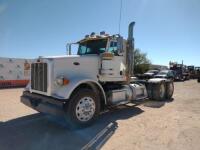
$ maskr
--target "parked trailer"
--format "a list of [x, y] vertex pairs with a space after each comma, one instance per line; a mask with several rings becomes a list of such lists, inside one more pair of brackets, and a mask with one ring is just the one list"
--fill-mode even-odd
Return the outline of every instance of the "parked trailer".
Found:
[[133, 74], [134, 47], [133, 28], [135, 24], [133, 21], [129, 26], [128, 39], [126, 40], [120, 35], [109, 35], [102, 32], [98, 35], [92, 33], [76, 43], [78, 46], [78, 50], [77, 55], [70, 55], [72, 44], [68, 44], [68, 56], [50, 57], [41, 57], [31, 64], [31, 83], [26, 87], [21, 99], [22, 103], [38, 111], [57, 115], [61, 114], [64, 115], [70, 127], [85, 127], [92, 124], [97, 118], [100, 113], [101, 112], [114, 106], [141, 101], [148, 98], [156, 100], [171, 99], [174, 90], [173, 81], [165, 79], [156, 78], [145, 81], [132, 78]]
[[31, 60], [24, 59], [10, 58], [4, 58], [0, 57], [0, 88], [17, 87], [24, 87], [28, 84], [30, 75], [30, 66]]

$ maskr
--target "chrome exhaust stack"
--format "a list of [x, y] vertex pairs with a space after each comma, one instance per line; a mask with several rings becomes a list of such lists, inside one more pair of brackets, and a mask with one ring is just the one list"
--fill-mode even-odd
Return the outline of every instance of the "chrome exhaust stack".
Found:
[[127, 79], [127, 83], [130, 84], [131, 77], [133, 76], [134, 72], [134, 40], [133, 33], [135, 22], [131, 22], [129, 25], [128, 32], [127, 47], [126, 55], [127, 71], [127, 75], [126, 73]]

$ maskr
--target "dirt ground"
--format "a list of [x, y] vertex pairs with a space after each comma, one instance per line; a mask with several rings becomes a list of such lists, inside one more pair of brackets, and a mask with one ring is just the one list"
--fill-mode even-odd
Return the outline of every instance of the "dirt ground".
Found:
[[76, 130], [73, 131], [68, 129], [62, 117], [58, 118], [38, 113], [20, 103], [20, 96], [22, 93], [23, 89], [8, 89], [0, 90], [0, 150], [28, 150], [26, 149], [35, 150], [35, 149], [40, 150], [87, 149], [96, 149], [113, 150], [117, 149], [122, 150], [170, 150], [200, 150], [200, 85], [194, 79], [189, 81], [175, 83], [175, 87], [174, 100], [165, 102], [161, 102], [147, 101], [143, 104], [136, 106], [132, 105], [124, 106], [101, 115], [95, 124], [89, 128]]

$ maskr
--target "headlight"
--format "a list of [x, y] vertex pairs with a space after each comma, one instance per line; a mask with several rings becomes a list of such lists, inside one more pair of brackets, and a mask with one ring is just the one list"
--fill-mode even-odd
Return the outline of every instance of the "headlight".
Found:
[[55, 84], [60, 86], [67, 85], [69, 82], [69, 80], [62, 76], [58, 77], [57, 77], [55, 81]]

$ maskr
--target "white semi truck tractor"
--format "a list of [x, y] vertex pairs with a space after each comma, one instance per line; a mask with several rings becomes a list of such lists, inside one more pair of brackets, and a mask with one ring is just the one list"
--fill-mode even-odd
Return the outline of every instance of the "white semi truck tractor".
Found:
[[129, 24], [128, 35], [128, 39], [123, 39], [122, 35], [109, 35], [102, 31], [99, 35], [92, 33], [81, 40], [72, 44], [78, 44], [78, 50], [77, 55], [71, 55], [71, 44], [68, 44], [68, 54], [64, 56], [40, 57], [33, 63], [31, 65], [31, 75], [30, 82], [25, 89], [21, 98], [21, 102], [30, 107], [38, 111], [55, 115], [64, 115], [69, 124], [74, 127], [85, 127], [93, 123], [97, 118], [100, 113], [114, 106], [137, 102], [146, 99], [158, 100], [171, 99], [174, 89], [173, 81], [165, 79], [136, 80], [138, 79], [134, 77], [133, 69], [134, 71], [134, 45], [133, 30], [135, 22]]

